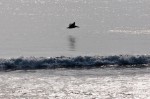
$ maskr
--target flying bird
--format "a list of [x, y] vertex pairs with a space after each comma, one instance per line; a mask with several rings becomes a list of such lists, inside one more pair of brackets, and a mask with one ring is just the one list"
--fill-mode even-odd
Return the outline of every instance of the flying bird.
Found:
[[69, 24], [68, 28], [67, 26], [68, 29], [79, 28], [79, 26], [76, 26], [74, 21], [73, 23]]

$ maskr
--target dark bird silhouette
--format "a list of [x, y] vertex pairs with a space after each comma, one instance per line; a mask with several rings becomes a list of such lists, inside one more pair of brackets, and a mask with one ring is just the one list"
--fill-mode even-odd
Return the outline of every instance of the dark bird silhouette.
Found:
[[67, 26], [68, 29], [79, 28], [79, 26], [76, 26], [74, 21], [73, 23], [69, 24], [68, 28]]

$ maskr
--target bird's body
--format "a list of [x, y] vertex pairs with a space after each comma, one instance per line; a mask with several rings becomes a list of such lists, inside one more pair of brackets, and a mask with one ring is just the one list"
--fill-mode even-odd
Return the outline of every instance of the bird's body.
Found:
[[69, 24], [68, 28], [67, 26], [68, 29], [79, 28], [79, 26], [76, 26], [74, 21], [73, 23]]

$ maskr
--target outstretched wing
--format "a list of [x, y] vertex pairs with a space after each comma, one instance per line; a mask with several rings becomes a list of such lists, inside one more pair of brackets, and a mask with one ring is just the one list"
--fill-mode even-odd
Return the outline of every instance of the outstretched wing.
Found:
[[75, 22], [71, 25], [75, 26]]

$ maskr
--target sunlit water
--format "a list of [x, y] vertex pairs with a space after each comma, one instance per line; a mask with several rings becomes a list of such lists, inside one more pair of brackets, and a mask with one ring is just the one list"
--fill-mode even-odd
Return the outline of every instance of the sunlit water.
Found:
[[148, 69], [126, 69], [121, 70], [107, 69], [103, 69], [81, 70], [67, 70], [63, 69], [65, 70], [38, 70], [20, 71], [4, 72], [0, 72], [0, 83], [1, 81], [0, 90], [0, 98], [3, 99], [18, 99], [22, 98], [29, 99], [69, 99], [121, 99], [149, 99], [150, 95], [150, 84], [149, 86], [150, 81], [149, 76], [150, 78], [150, 70]]
[[[107, 55], [130, 54], [149, 54], [150, 43], [150, 22], [149, 24], [150, 16], [150, 0], [1, 0], [0, 3], [0, 57], [7, 57], [30, 56], [57, 56], [64, 55], [68, 56], [77, 55]], [[74, 22], [81, 28], [71, 29], [67, 29], [68, 24]]]

